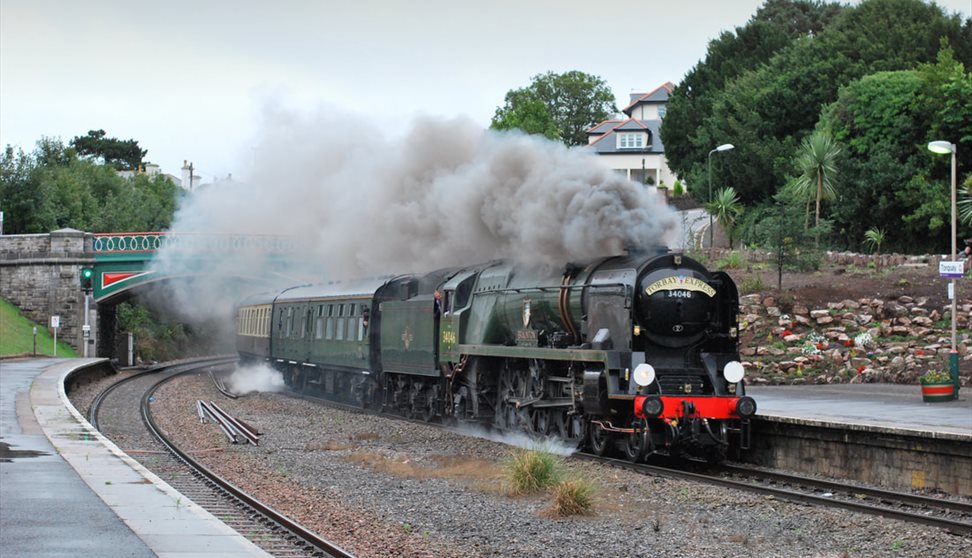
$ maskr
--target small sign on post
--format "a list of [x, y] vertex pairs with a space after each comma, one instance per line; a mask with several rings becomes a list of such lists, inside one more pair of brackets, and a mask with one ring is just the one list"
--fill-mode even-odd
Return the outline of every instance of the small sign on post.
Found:
[[962, 278], [964, 275], [964, 260], [958, 261], [941, 261], [939, 268], [941, 278]]
[[52, 315], [50, 319], [50, 326], [54, 331], [54, 341], [53, 356], [56, 357], [57, 355], [57, 334], [59, 326], [60, 319], [60, 315]]

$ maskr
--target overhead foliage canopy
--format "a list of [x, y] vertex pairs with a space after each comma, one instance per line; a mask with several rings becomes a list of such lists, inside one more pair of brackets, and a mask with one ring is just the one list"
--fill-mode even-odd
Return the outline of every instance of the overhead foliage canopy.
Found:
[[735, 187], [744, 203], [767, 201], [786, 181], [798, 143], [815, 128], [822, 108], [835, 100], [840, 87], [874, 72], [913, 69], [919, 64], [934, 61], [943, 37], [953, 46], [957, 59], [967, 64], [972, 58], [972, 24], [955, 16], [946, 16], [938, 6], [915, 0], [867, 0], [856, 6], [841, 8], [835, 4], [790, 0], [770, 0], [747, 25], [710, 43], [707, 55], [674, 90], [661, 131], [670, 165], [677, 174], [698, 185], [709, 149], [722, 143], [732, 143], [737, 147], [723, 163], [728, 179], [722, 181]]
[[529, 86], [509, 91], [506, 95], [504, 105], [497, 109], [491, 123], [493, 129], [508, 129], [517, 128], [531, 134], [540, 134], [552, 139], [559, 139], [569, 146], [583, 145], [587, 143], [586, 130], [591, 126], [607, 119], [617, 112], [613, 93], [602, 78], [577, 71], [569, 71], [562, 74], [551, 72], [534, 76]]
[[120, 177], [113, 167], [78, 158], [74, 150], [56, 139], [42, 138], [33, 152], [27, 153], [8, 146], [0, 158], [0, 206], [4, 211], [4, 234], [42, 233], [66, 227], [93, 232], [144, 231], [164, 230], [171, 224], [178, 198], [178, 188], [164, 176], [149, 177], [141, 173], [131, 179]]

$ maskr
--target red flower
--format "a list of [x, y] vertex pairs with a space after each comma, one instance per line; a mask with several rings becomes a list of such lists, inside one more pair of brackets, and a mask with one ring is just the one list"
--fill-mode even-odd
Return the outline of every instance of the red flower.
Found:
[[916, 349], [915, 352], [916, 356], [922, 356], [925, 354], [923, 349]]
[[865, 369], [865, 365], [861, 365], [857, 367], [857, 370], [858, 374], [862, 374]]
[[825, 348], [825, 344], [822, 342], [818, 342], [816, 346], [818, 350], [822, 350]]
[[782, 333], [782, 337], [786, 337], [792, 335], [792, 331], [788, 329], [784, 329]]
[[842, 344], [846, 347], [850, 347], [854, 345], [854, 341], [852, 340], [847, 340]]

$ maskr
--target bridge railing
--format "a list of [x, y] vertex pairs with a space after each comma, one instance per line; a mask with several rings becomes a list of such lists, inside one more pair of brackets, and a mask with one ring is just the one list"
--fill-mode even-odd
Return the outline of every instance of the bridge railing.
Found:
[[251, 235], [191, 233], [145, 232], [132, 232], [130, 233], [95, 233], [93, 241], [93, 252], [102, 254], [119, 253], [156, 252], [162, 249], [183, 251], [187, 252], [224, 253], [255, 251], [274, 253], [293, 253], [296, 249], [296, 241], [291, 237], [268, 235]]

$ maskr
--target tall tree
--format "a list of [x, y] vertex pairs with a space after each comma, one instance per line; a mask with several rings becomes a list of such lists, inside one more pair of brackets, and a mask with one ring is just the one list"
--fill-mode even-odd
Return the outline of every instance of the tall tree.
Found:
[[148, 150], [142, 150], [135, 139], [123, 140], [106, 136], [106, 132], [102, 129], [89, 131], [86, 136], [76, 136], [70, 143], [80, 157], [86, 157], [103, 164], [111, 166], [119, 170], [138, 170]]
[[[815, 216], [815, 227], [820, 227], [820, 220], [821, 202], [824, 198], [833, 199], [837, 193], [835, 182], [837, 172], [836, 161], [840, 148], [829, 134], [817, 131], [805, 138], [802, 143], [796, 161], [796, 165], [799, 175], [795, 183], [795, 188], [799, 196], [804, 198], [813, 197], [816, 203]], [[819, 247], [819, 234], [815, 239], [815, 247]]]
[[767, 200], [785, 183], [787, 174], [792, 169], [792, 154], [802, 138], [814, 130], [822, 107], [834, 101], [841, 86], [874, 72], [913, 69], [917, 64], [934, 61], [942, 36], [954, 44], [957, 59], [972, 53], [972, 26], [957, 16], [946, 16], [940, 7], [917, 0], [863, 0], [860, 4], [842, 9], [820, 32], [797, 37], [751, 70], [745, 71], [721, 83], [710, 84], [715, 89], [699, 109], [704, 115], [699, 127], [688, 127], [688, 141], [672, 146], [672, 138], [666, 135], [677, 100], [679, 89], [674, 92], [663, 129], [666, 153], [674, 170], [682, 176], [696, 177], [704, 172], [705, 156], [713, 146], [727, 142], [737, 145], [733, 155], [724, 162], [726, 173], [744, 202]]
[[517, 129], [529, 134], [538, 134], [555, 141], [561, 139], [559, 130], [544, 102], [538, 98], [532, 92], [520, 89], [507, 94], [507, 103], [502, 107], [498, 107], [490, 125], [492, 129], [502, 130]]
[[587, 143], [586, 129], [608, 118], [617, 112], [613, 94], [602, 78], [577, 71], [569, 71], [562, 74], [551, 72], [534, 76], [529, 86], [509, 91], [505, 97], [504, 105], [498, 108], [491, 124], [494, 129], [520, 128], [529, 133], [540, 133], [548, 137], [553, 137], [553, 131], [536, 102], [542, 103], [561, 140], [568, 146], [583, 145]]

